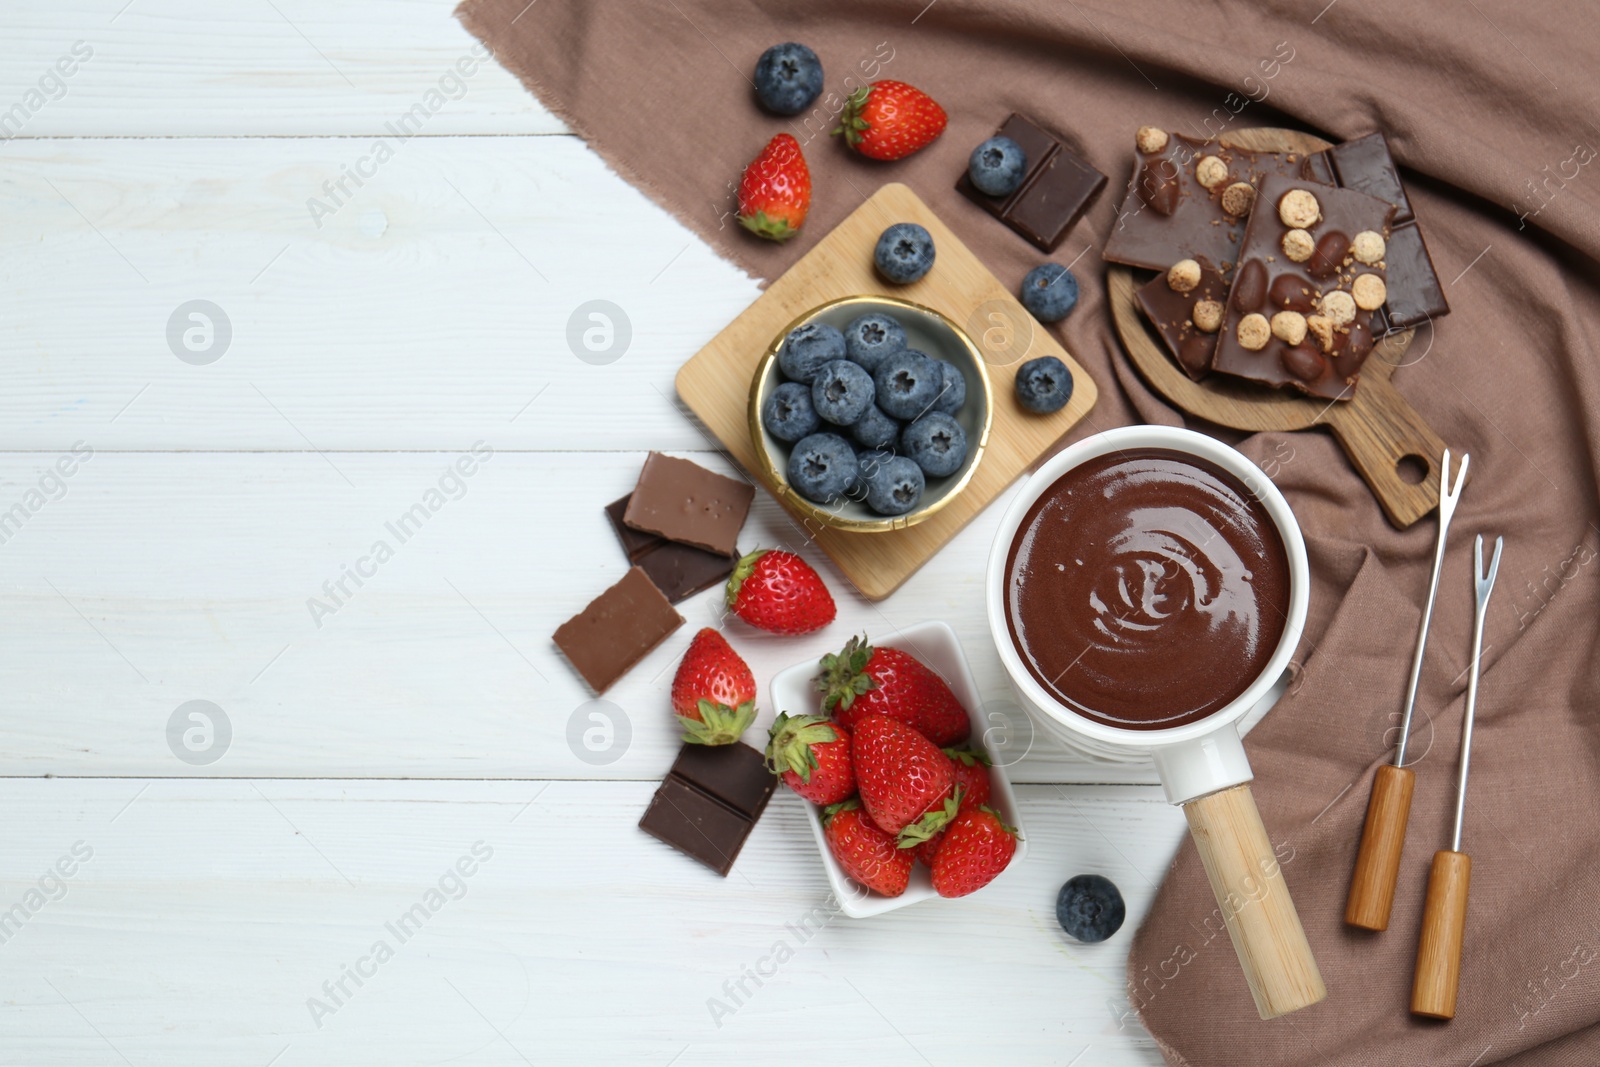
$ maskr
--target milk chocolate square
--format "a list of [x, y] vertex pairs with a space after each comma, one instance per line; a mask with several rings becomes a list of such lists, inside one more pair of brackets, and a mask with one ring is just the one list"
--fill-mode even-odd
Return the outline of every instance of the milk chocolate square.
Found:
[[[1385, 277], [1382, 262], [1366, 263], [1355, 258], [1356, 235], [1369, 231], [1388, 239], [1393, 206], [1361, 193], [1302, 179], [1269, 175], [1263, 180], [1243, 243], [1213, 361], [1213, 370], [1334, 400], [1348, 400], [1353, 395], [1360, 369], [1374, 345], [1374, 310], [1358, 306], [1355, 294], [1368, 294], [1363, 276]], [[1315, 217], [1285, 220], [1282, 207], [1291, 198], [1314, 201]], [[1298, 339], [1268, 327], [1282, 313], [1287, 325], [1297, 322]]]
[[625, 525], [623, 518], [631, 494], [607, 506], [605, 510], [630, 562], [640, 567], [671, 603], [675, 604], [697, 593], [726, 581], [736, 564], [736, 559], [631, 529]]
[[755, 491], [752, 484], [712, 472], [691, 462], [652, 452], [648, 456], [623, 515], [628, 527], [726, 556], [736, 556], [736, 540], [747, 516]]
[[[1228, 198], [1228, 206], [1241, 210], [1224, 210], [1224, 195], [1231, 185], [1245, 184], [1257, 190], [1266, 175], [1298, 175], [1304, 159], [1300, 154], [1257, 153], [1171, 133], [1160, 150], [1146, 153], [1136, 149], [1132, 176], [1103, 257], [1115, 263], [1163, 271], [1184, 258], [1208, 258], [1226, 278], [1232, 274], [1251, 209], [1236, 193]], [[1215, 156], [1226, 168], [1226, 175], [1208, 187], [1200, 183], [1196, 172], [1201, 160]]]
[[596, 693], [602, 693], [680, 626], [684, 621], [641, 568], [636, 566], [555, 632], [553, 641]]
[[1016, 192], [1004, 197], [992, 197], [975, 188], [965, 170], [955, 185], [962, 194], [1045, 252], [1054, 251], [1106, 184], [1107, 178], [1053, 134], [1026, 117], [1014, 112], [996, 132], [1016, 142], [1026, 155], [1026, 173]]

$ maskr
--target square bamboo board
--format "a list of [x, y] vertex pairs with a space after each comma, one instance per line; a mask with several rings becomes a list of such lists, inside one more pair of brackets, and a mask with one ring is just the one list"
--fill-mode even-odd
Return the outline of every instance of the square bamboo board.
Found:
[[[680, 397], [751, 477], [771, 492], [774, 487], [759, 467], [748, 429], [749, 393], [756, 365], [775, 337], [800, 315], [826, 301], [850, 295], [892, 295], [934, 308], [965, 328], [983, 355], [995, 409], [988, 445], [966, 489], [927, 521], [905, 529], [874, 533], [844, 532], [795, 516], [816, 542], [866, 598], [877, 600], [888, 596], [1090, 411], [1097, 397], [1096, 385], [1050, 332], [1030, 317], [1014, 296], [907, 186], [887, 183], [843, 221], [680, 369], [675, 382]], [[907, 286], [889, 286], [875, 275], [871, 253], [883, 228], [906, 220], [927, 227], [938, 249], [935, 266], [924, 279]], [[1046, 417], [1025, 411], [1014, 398], [1014, 375], [1024, 361], [1046, 355], [1058, 356], [1074, 375], [1074, 393], [1067, 407]]]

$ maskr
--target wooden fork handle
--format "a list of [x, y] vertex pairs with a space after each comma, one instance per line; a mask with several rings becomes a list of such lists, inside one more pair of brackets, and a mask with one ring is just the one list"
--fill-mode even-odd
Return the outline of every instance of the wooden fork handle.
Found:
[[1386, 764], [1378, 768], [1369, 800], [1358, 854], [1348, 895], [1344, 921], [1351, 926], [1374, 931], [1386, 931], [1392, 910], [1415, 782], [1415, 773], [1411, 770]]
[[1441, 850], [1435, 853], [1431, 867], [1415, 970], [1410, 1009], [1413, 1014], [1447, 1020], [1455, 1016], [1471, 868], [1470, 857], [1460, 852]]

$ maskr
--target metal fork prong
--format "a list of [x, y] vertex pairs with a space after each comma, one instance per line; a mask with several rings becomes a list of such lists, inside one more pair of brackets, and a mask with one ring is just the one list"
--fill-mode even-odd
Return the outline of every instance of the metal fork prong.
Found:
[[1475, 544], [1475, 583], [1477, 598], [1480, 604], [1486, 601], [1495, 583], [1503, 547], [1503, 536], [1497, 536], [1494, 549], [1487, 572], [1484, 571], [1482, 548], [1483, 548], [1483, 536], [1479, 534]]

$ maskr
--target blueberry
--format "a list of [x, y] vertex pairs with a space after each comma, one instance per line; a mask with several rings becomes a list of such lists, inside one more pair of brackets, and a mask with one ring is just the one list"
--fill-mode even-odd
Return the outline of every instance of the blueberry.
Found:
[[1110, 938], [1123, 924], [1126, 914], [1124, 900], [1114, 883], [1099, 874], [1077, 875], [1067, 881], [1059, 891], [1056, 904], [1056, 917], [1066, 933], [1082, 943], [1098, 943]]
[[821, 423], [812, 403], [810, 388], [800, 383], [788, 382], [780, 385], [771, 392], [762, 407], [762, 424], [774, 437], [786, 442], [794, 442], [814, 432]]
[[914, 461], [930, 477], [948, 476], [960, 468], [967, 456], [967, 443], [965, 431], [950, 415], [936, 411], [931, 411], [905, 427], [900, 437], [900, 452]]
[[924, 227], [913, 223], [897, 223], [884, 230], [877, 243], [874, 254], [875, 264], [880, 274], [893, 284], [908, 284], [918, 280], [928, 273], [935, 259], [935, 248], [930, 234]]
[[802, 44], [791, 42], [770, 47], [759, 58], [753, 79], [757, 96], [763, 106], [779, 115], [795, 115], [811, 106], [823, 89], [824, 75], [819, 58], [812, 49]]
[[868, 507], [880, 514], [889, 516], [905, 514], [918, 506], [925, 486], [924, 472], [911, 460], [902, 456], [889, 455], [880, 461], [872, 463], [869, 469], [863, 464], [863, 475], [866, 487]]
[[994, 136], [979, 145], [970, 154], [968, 174], [973, 186], [986, 195], [996, 197], [1010, 196], [1020, 186], [1027, 170], [1027, 158], [1022, 148], [1012, 139], [1002, 136]]
[[1076, 278], [1068, 268], [1052, 263], [1045, 263], [1032, 269], [1026, 276], [1022, 284], [1020, 299], [1027, 310], [1041, 323], [1054, 323], [1064, 318], [1075, 308], [1080, 290]]
[[948, 361], [936, 361], [941, 369], [941, 389], [938, 397], [933, 405], [933, 410], [953, 415], [964, 405], [966, 397], [966, 379], [960, 369]]
[[906, 334], [901, 324], [890, 315], [879, 312], [869, 312], [853, 320], [844, 330], [847, 358], [861, 365], [870, 373], [875, 371], [883, 359], [908, 347]]
[[874, 374], [877, 404], [887, 415], [904, 420], [915, 419], [929, 409], [937, 399], [942, 385], [942, 370], [937, 363], [918, 350], [908, 349], [885, 359]]
[[855, 452], [843, 438], [834, 433], [820, 432], [808, 436], [794, 445], [787, 466], [787, 479], [790, 485], [804, 497], [818, 503], [831, 503], [843, 496], [857, 481], [860, 476]]
[[877, 405], [873, 403], [850, 428], [851, 436], [855, 443], [866, 449], [877, 449], [892, 446], [897, 439], [901, 428], [899, 422], [884, 413]]
[[875, 390], [872, 377], [859, 365], [843, 358], [823, 364], [814, 377], [811, 388], [812, 405], [821, 419], [839, 426], [853, 425], [873, 403]]
[[1036, 413], [1047, 414], [1059, 410], [1070, 400], [1073, 390], [1073, 380], [1070, 372], [1059, 358], [1046, 355], [1024, 363], [1016, 374], [1015, 387], [1018, 400], [1025, 408]]
[[819, 368], [827, 362], [846, 358], [844, 336], [835, 328], [823, 322], [810, 322], [796, 328], [788, 334], [780, 351], [778, 360], [780, 368], [787, 377], [794, 381], [810, 384]]

